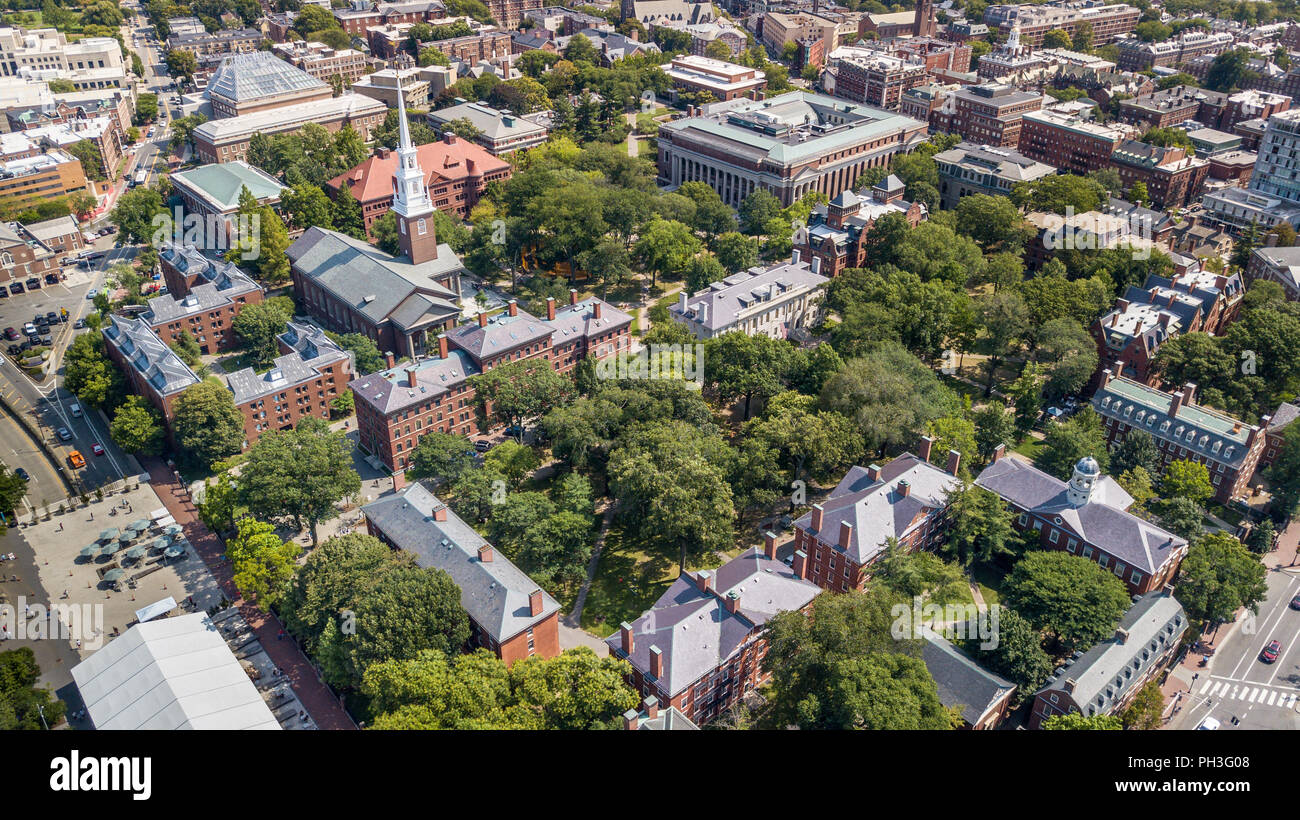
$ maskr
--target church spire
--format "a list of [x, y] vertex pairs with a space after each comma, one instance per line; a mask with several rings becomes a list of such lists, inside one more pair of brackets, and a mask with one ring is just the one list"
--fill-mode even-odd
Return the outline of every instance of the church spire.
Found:
[[418, 153], [411, 141], [401, 85], [402, 75], [401, 68], [395, 71], [399, 120], [398, 163], [394, 173], [392, 210], [397, 220], [399, 246], [413, 264], [419, 264], [437, 257], [438, 249], [432, 218], [435, 210], [427, 188], [425, 176], [418, 163]]

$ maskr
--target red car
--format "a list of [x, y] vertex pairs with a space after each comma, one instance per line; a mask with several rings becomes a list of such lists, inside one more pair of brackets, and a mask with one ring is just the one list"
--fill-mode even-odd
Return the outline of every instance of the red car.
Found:
[[1280, 641], [1273, 640], [1263, 649], [1260, 655], [1260, 661], [1267, 663], [1274, 663], [1277, 659], [1280, 653], [1281, 647]]
[[96, 443], [92, 445], [92, 453], [96, 456], [103, 456], [105, 453], [104, 448], [100, 444]]

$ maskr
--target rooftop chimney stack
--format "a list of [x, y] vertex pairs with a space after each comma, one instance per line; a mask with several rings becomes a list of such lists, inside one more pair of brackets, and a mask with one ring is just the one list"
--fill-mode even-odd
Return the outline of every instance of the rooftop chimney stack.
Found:
[[597, 320], [601, 318], [601, 302], [596, 300], [593, 304], [593, 318]]
[[921, 459], [925, 461], [929, 461], [931, 456], [932, 447], [935, 441], [934, 437], [926, 435], [921, 437], [918, 447], [918, 454]]
[[798, 265], [801, 260], [801, 254], [799, 249], [793, 249], [791, 257], [791, 265]]
[[648, 719], [654, 719], [658, 717], [659, 707], [658, 699], [653, 696], [647, 696], [642, 702], [642, 708]]
[[839, 546], [847, 550], [852, 540], [853, 526], [850, 522], [845, 521], [841, 523], [838, 542]]
[[543, 591], [539, 588], [532, 591], [529, 595], [529, 600], [530, 616], [535, 617], [541, 615], [543, 608]]
[[509, 315], [513, 317], [518, 315], [518, 309], [516, 300], [513, 299], [508, 302], [508, 311]]
[[801, 550], [797, 550], [793, 556], [792, 568], [797, 577], [803, 579], [807, 579], [807, 557], [805, 552]]
[[407, 378], [407, 387], [413, 388], [417, 386], [417, 369], [414, 367], [409, 367], [405, 370]]
[[491, 563], [493, 560], [493, 549], [491, 545], [485, 543], [478, 548], [478, 554], [480, 562], [485, 563]]
[[903, 479], [898, 482], [897, 487], [900, 497], [908, 497], [910, 494], [910, 481]]
[[447, 359], [449, 355], [447, 337], [445, 333], [441, 333], [437, 336], [439, 355], [440, 359]]
[[1117, 644], [1125, 644], [1129, 636], [1129, 632], [1122, 628], [1117, 627], [1115, 631], [1114, 639]]
[[764, 554], [770, 559], [776, 560], [777, 546], [777, 536], [773, 533], [769, 531], [764, 533]]
[[1182, 406], [1184, 395], [1180, 390], [1172, 394], [1168, 415], [1171, 417], [1176, 417], [1178, 409]]
[[634, 635], [632, 626], [629, 622], [625, 621], [620, 624], [621, 649], [627, 655], [631, 655], [634, 648]]
[[651, 676], [657, 679], [663, 677], [663, 661], [662, 652], [657, 646], [652, 645], [649, 649], [650, 672]]
[[948, 456], [946, 468], [947, 472], [954, 476], [958, 475], [961, 459], [961, 453], [954, 449], [948, 451]]
[[713, 577], [711, 572], [707, 570], [702, 570], [696, 573], [695, 580], [698, 590], [702, 593], [707, 593], [712, 589], [713, 581]]
[[639, 713], [634, 709], [628, 709], [623, 716], [625, 730], [637, 730], [639, 722]]
[[867, 477], [872, 481], [877, 481], [880, 479], [881, 469], [879, 465], [873, 463], [866, 468]]
[[1068, 694], [1072, 694], [1075, 690], [1077, 684], [1074, 678], [1067, 678], [1063, 684], [1064, 691]]
[[555, 300], [554, 297], [547, 297], [546, 304], [547, 317], [548, 321], [554, 321], [556, 316]]
[[481, 311], [478, 315], [478, 323], [481, 328], [485, 328], [488, 320], [487, 312]]
[[1005, 444], [999, 444], [994, 448], [990, 462], [991, 463], [995, 462], [1005, 456], [1006, 447]]
[[1187, 406], [1194, 404], [1197, 387], [1196, 383], [1188, 382], [1183, 386], [1184, 401]]
[[391, 370], [395, 365], [396, 361], [395, 356], [393, 352], [390, 351], [385, 353], [386, 367]]
[[733, 590], [726, 595], [724, 600], [727, 611], [732, 614], [735, 614], [739, 608], [740, 596], [738, 592]]
[[576, 289], [569, 289], [569, 305], [576, 305], [578, 301], [578, 293]]
[[445, 504], [434, 509], [433, 516], [435, 521], [439, 522], [443, 522], [447, 521], [447, 508]]
[[814, 532], [820, 532], [823, 526], [824, 508], [819, 503], [812, 506], [810, 526]]

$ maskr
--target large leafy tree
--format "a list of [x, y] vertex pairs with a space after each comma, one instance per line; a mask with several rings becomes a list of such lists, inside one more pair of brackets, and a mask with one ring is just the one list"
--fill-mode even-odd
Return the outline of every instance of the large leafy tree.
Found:
[[[119, 197], [109, 219], [119, 229], [116, 241], [120, 244], [147, 244], [152, 242], [156, 231], [155, 218], [166, 214], [162, 196], [156, 191], [150, 188], [140, 187], [123, 192]], [[165, 233], [169, 236], [175, 228], [168, 228]]]
[[962, 642], [962, 647], [987, 669], [1003, 676], [1017, 685], [1020, 691], [1019, 698], [1031, 697], [1053, 671], [1052, 660], [1043, 649], [1041, 632], [1012, 608], [999, 605], [997, 638], [996, 645], [985, 648], [984, 639], [974, 638]]
[[288, 322], [293, 316], [293, 302], [287, 297], [273, 297], [264, 301], [245, 305], [230, 325], [253, 358], [253, 364], [259, 369], [270, 365], [279, 353], [277, 338], [286, 331]]
[[814, 397], [788, 391], [773, 398], [764, 417], [749, 421], [744, 430], [744, 437], [763, 442], [778, 452], [782, 463], [792, 480], [826, 480], [839, 474], [861, 454], [861, 439], [847, 417], [832, 411], [817, 410]]
[[129, 395], [115, 413], [110, 426], [110, 434], [114, 442], [125, 451], [145, 455], [156, 456], [161, 453], [164, 442], [164, 432], [158, 413], [142, 397]]
[[344, 432], [330, 432], [327, 422], [314, 417], [303, 417], [293, 430], [266, 432], [249, 450], [241, 467], [239, 482], [241, 501], [254, 516], [267, 519], [288, 518], [300, 529], [307, 525], [316, 544], [318, 524], [337, 516], [336, 503], [360, 492], [360, 478], [352, 467], [351, 445]]
[[182, 456], [204, 466], [241, 451], [244, 441], [243, 417], [235, 407], [231, 393], [226, 386], [216, 380], [204, 380], [185, 389], [176, 399], [173, 405], [173, 431]]
[[1136, 467], [1142, 467], [1150, 477], [1159, 475], [1162, 465], [1160, 452], [1152, 436], [1144, 430], [1134, 428], [1128, 432], [1110, 457], [1110, 470], [1116, 474], [1123, 474]]
[[37, 731], [53, 727], [62, 720], [66, 707], [63, 701], [59, 700], [51, 690], [37, 685], [41, 672], [33, 651], [29, 646], [0, 652], [0, 731], [20, 730]]
[[783, 390], [782, 379], [789, 367], [794, 349], [788, 342], [763, 335], [749, 335], [740, 331], [734, 331], [708, 340], [705, 344], [705, 384], [724, 405], [743, 398], [745, 405], [743, 419], [749, 419], [754, 398], [766, 399]]
[[1051, 424], [1048, 429], [1044, 441], [1045, 445], [1037, 460], [1037, 467], [1066, 481], [1072, 476], [1074, 467], [1080, 459], [1090, 456], [1097, 461], [1102, 472], [1107, 472], [1109, 457], [1104, 430], [1099, 415], [1090, 407], [1086, 407], [1068, 420]]
[[968, 568], [975, 563], [989, 563], [1002, 556], [1014, 554], [1018, 539], [1013, 524], [1014, 515], [1008, 505], [997, 495], [976, 485], [969, 485], [949, 495], [952, 530], [942, 549]]
[[96, 332], [76, 336], [64, 355], [64, 386], [87, 404], [96, 407], [110, 407], [126, 394], [126, 384], [120, 372], [107, 357], [103, 337]]
[[231, 562], [235, 584], [243, 596], [265, 610], [279, 601], [287, 583], [293, 578], [296, 568], [296, 560], [303, 550], [293, 541], [285, 541], [278, 536], [273, 525], [250, 518], [243, 518], [238, 522], [236, 536], [226, 542], [226, 556]]
[[[475, 389], [475, 400], [482, 414], [497, 423], [516, 426], [518, 439], [522, 442], [522, 426], [539, 418], [552, 408], [567, 402], [574, 392], [572, 381], [556, 372], [545, 359], [524, 359], [498, 365], [485, 373], [470, 378], [470, 385]], [[491, 413], [486, 411], [490, 403]]]
[[1073, 730], [1121, 730], [1123, 726], [1121, 718], [1113, 715], [1100, 714], [1089, 716], [1085, 716], [1077, 712], [1054, 715], [1044, 721], [1039, 728], [1050, 731]]
[[1065, 653], [1088, 648], [1109, 635], [1129, 604], [1129, 595], [1123, 582], [1091, 560], [1058, 551], [1028, 552], [1015, 566], [1003, 590], [1007, 603], [1025, 617], [1035, 628], [1048, 631]]
[[1259, 560], [1235, 537], [1222, 533], [1206, 534], [1190, 546], [1187, 556], [1181, 564], [1175, 596], [1187, 611], [1190, 619], [1218, 624], [1230, 621], [1237, 610], [1244, 607], [1258, 614], [1258, 607], [1267, 595], [1266, 570]]
[[652, 275], [652, 287], [656, 284], [658, 277], [672, 275], [683, 271], [692, 257], [701, 250], [702, 245], [689, 226], [677, 221], [656, 217], [644, 226], [634, 247], [634, 255]]
[[1188, 460], [1174, 460], [1168, 465], [1161, 480], [1160, 487], [1162, 494], [1165, 498], [1186, 498], [1201, 506], [1215, 494], [1208, 470], [1204, 464]]
[[415, 451], [411, 454], [410, 475], [412, 479], [432, 479], [435, 483], [444, 482], [454, 484], [462, 475], [476, 467], [475, 453], [472, 441], [463, 436], [436, 431], [432, 431], [421, 436]]

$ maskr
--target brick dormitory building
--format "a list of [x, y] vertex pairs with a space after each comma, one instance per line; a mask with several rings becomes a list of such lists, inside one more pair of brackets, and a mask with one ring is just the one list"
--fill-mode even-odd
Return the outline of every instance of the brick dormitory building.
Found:
[[470, 647], [488, 649], [508, 665], [529, 657], [552, 658], [560, 654], [558, 623], [560, 604], [429, 491], [418, 482], [393, 495], [375, 501], [362, 507], [368, 533], [392, 548], [411, 553], [419, 566], [445, 571], [461, 591], [461, 603], [469, 617], [471, 628]]

